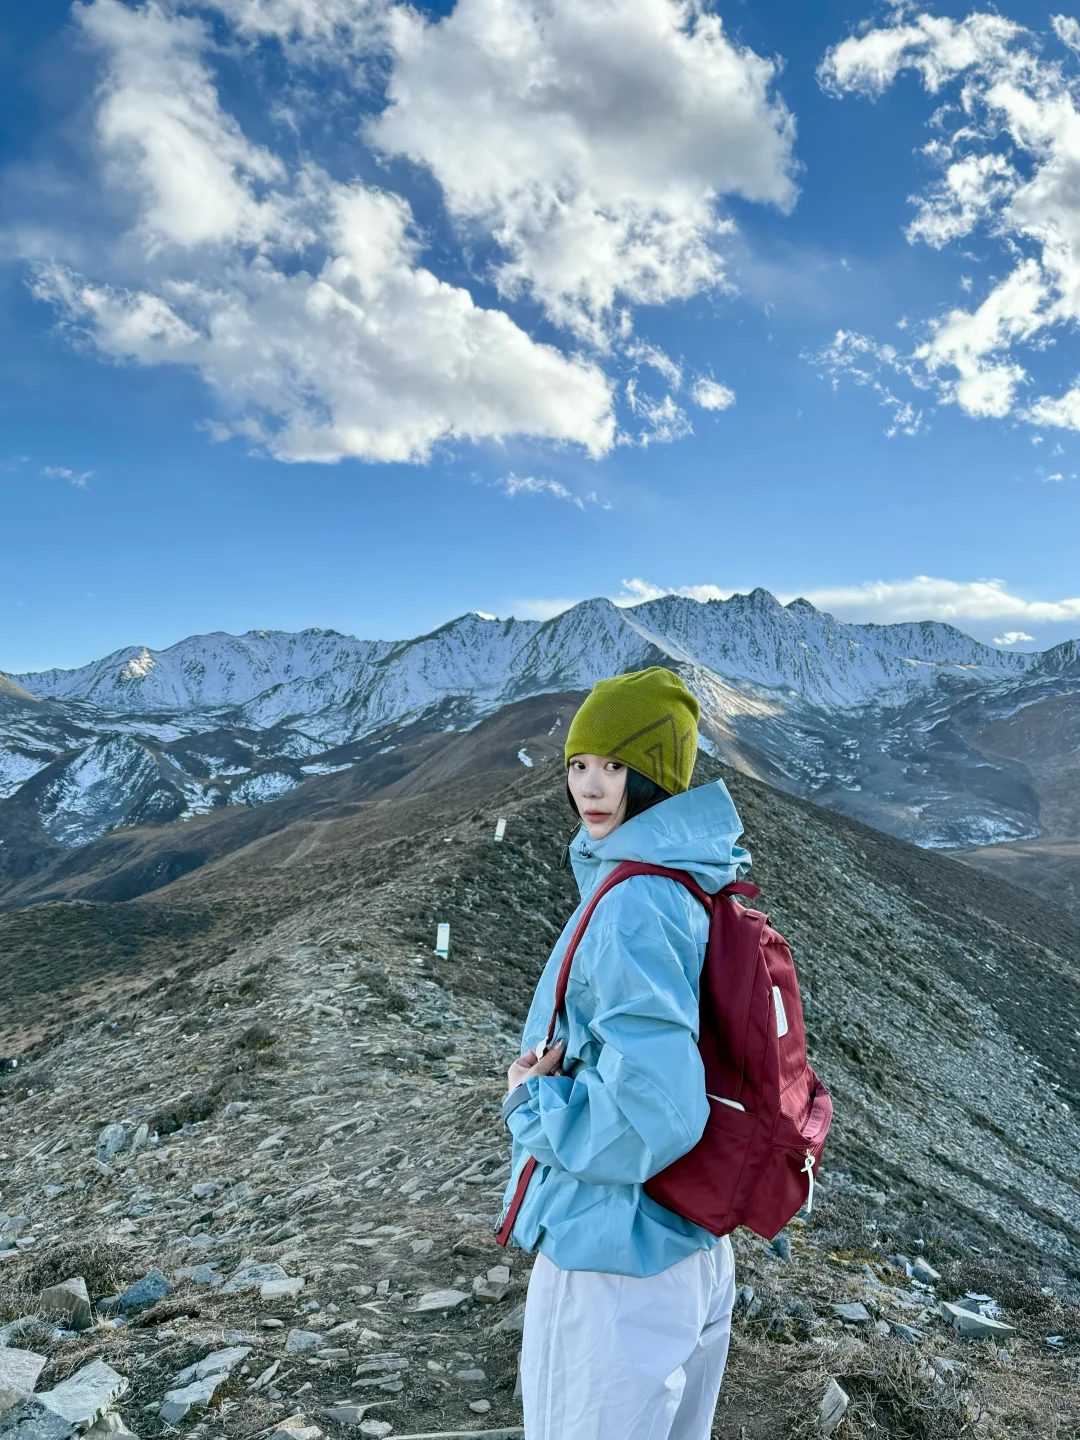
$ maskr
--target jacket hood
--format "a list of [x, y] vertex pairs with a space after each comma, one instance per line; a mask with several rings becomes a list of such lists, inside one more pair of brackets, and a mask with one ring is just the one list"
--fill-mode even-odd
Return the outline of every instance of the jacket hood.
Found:
[[633, 817], [601, 840], [592, 841], [582, 826], [569, 845], [570, 858], [582, 897], [588, 895], [615, 864], [631, 860], [687, 871], [707, 893], [714, 893], [745, 875], [751, 866], [750, 852], [736, 843], [742, 832], [743, 826], [724, 782], [718, 780], [674, 796]]

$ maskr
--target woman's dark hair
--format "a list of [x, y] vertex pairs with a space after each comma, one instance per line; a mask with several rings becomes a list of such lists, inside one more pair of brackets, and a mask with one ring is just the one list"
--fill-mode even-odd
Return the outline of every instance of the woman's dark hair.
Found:
[[[669, 792], [631, 767], [626, 767], [625, 808], [621, 824], [670, 797]], [[567, 780], [566, 794], [570, 808], [575, 818], [581, 820]]]

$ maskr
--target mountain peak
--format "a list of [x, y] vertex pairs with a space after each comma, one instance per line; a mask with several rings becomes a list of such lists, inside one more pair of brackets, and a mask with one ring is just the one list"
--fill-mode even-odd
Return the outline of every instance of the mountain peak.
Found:
[[0, 697], [28, 702], [38, 703], [38, 697], [17, 684], [1, 671], [0, 674]]

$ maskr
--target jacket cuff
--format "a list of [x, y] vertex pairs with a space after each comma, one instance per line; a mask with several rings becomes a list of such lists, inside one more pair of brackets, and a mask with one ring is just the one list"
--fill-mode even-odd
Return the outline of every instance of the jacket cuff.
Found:
[[512, 1091], [508, 1095], [502, 1106], [501, 1111], [503, 1122], [507, 1123], [512, 1112], [530, 1100], [531, 1094], [527, 1082], [522, 1082]]

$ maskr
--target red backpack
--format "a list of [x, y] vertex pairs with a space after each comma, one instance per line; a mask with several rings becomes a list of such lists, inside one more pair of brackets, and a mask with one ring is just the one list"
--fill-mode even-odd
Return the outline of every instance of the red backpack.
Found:
[[[662, 875], [682, 885], [710, 911], [710, 930], [700, 987], [699, 1046], [711, 1112], [700, 1140], [689, 1152], [644, 1183], [644, 1190], [653, 1200], [719, 1236], [744, 1226], [771, 1240], [800, 1209], [813, 1207], [814, 1168], [820, 1161], [832, 1115], [832, 1098], [807, 1062], [800, 995], [790, 949], [781, 935], [769, 927], [766, 915], [739, 905], [731, 896], [757, 897], [759, 888], [741, 881], [710, 897], [686, 872], [635, 862], [619, 864], [592, 895], [567, 946], [557, 980], [555, 1006], [541, 1054], [552, 1042], [576, 950], [598, 902], [611, 888], [635, 875]], [[500, 1245], [507, 1246], [537, 1160], [530, 1156], [495, 1235]]]

